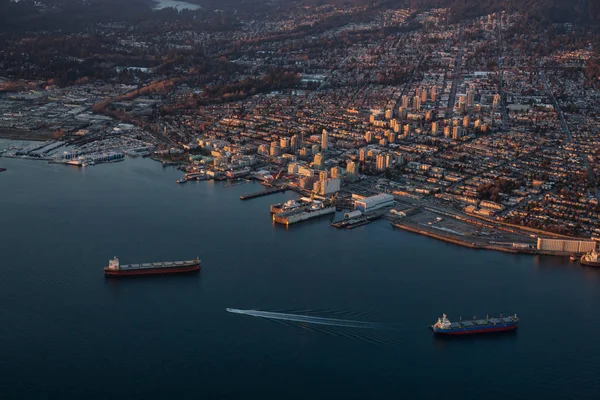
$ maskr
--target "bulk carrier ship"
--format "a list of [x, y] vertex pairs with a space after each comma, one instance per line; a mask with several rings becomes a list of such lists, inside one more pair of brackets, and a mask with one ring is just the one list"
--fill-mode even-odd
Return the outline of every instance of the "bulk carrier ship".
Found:
[[456, 322], [451, 323], [444, 313], [443, 317], [438, 319], [436, 323], [430, 326], [430, 328], [436, 335], [462, 335], [488, 333], [510, 331], [517, 329], [519, 320], [516, 315], [507, 317], [489, 318], [478, 320], [474, 318], [473, 320]]
[[106, 276], [116, 277], [121, 276], [150, 275], [181, 273], [200, 271], [200, 259], [184, 261], [162, 262], [146, 263], [125, 265], [121, 265], [117, 257], [115, 257], [111, 260], [109, 260], [109, 265], [104, 268], [104, 272]]

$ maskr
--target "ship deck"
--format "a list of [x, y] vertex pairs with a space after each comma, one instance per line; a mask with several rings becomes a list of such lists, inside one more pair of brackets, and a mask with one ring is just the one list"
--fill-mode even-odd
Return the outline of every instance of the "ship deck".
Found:
[[513, 324], [518, 323], [518, 321], [508, 317], [504, 317], [502, 318], [491, 318], [487, 320], [483, 319], [475, 320], [470, 320], [459, 322], [452, 322], [450, 325], [451, 329], [455, 329], [470, 328], [479, 327], [494, 326], [498, 324]]
[[120, 265], [120, 270], [135, 270], [144, 269], [167, 268], [176, 268], [192, 266], [201, 262], [198, 260], [188, 260], [186, 261], [159, 262], [151, 263], [144, 263], [136, 264]]
[[286, 218], [295, 215], [300, 214], [304, 212], [313, 211], [310, 209], [310, 205], [302, 205], [297, 207], [283, 211], [282, 211], [277, 215], [280, 217]]

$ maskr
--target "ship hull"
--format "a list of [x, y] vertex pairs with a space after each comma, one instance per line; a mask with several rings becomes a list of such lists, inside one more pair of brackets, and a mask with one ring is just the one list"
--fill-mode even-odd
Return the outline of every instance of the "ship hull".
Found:
[[271, 205], [270, 210], [271, 214], [277, 214], [282, 212], [285, 211], [283, 204], [284, 203], [281, 203], [277, 204]]
[[432, 326], [430, 327], [436, 335], [455, 336], [469, 335], [478, 334], [491, 333], [495, 333], [513, 331], [518, 328], [518, 324], [510, 324], [506, 325], [483, 327], [464, 328], [450, 329], [439, 329]]
[[200, 263], [194, 265], [177, 267], [155, 268], [142, 268], [138, 269], [118, 270], [110, 270], [106, 267], [104, 271], [106, 277], [111, 277], [141, 276], [144, 275], [163, 275], [167, 274], [188, 273], [196, 272], [200, 270]]
[[581, 260], [580, 258], [580, 264], [584, 266], [596, 267], [600, 267], [600, 262], [587, 261], [582, 258]]

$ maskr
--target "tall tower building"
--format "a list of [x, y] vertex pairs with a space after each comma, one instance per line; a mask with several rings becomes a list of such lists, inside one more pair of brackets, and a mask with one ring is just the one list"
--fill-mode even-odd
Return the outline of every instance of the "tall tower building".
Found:
[[357, 165], [353, 161], [349, 161], [347, 164], [347, 169], [346, 167], [347, 173], [347, 174], [351, 176], [355, 176], [358, 174]]
[[324, 165], [324, 158], [322, 154], [321, 153], [317, 153], [314, 157], [313, 166], [317, 169], [322, 169]]
[[373, 132], [369, 131], [368, 130], [365, 134], [365, 139], [367, 143], [369, 143], [373, 141]]
[[464, 116], [462, 124], [463, 128], [468, 128], [469, 124], [469, 116], [467, 115], [465, 116]]
[[472, 107], [472, 106], [474, 102], [474, 94], [472, 90], [470, 88], [467, 93], [467, 107]]
[[401, 119], [406, 119], [408, 115], [408, 108], [401, 108], [399, 111], [399, 112]]
[[494, 94], [493, 99], [492, 107], [493, 109], [497, 109], [499, 107], [501, 98], [500, 94]]
[[386, 109], [385, 112], [385, 118], [387, 119], [391, 119], [392, 117], [393, 110], [391, 109]]
[[409, 105], [409, 100], [408, 96], [404, 95], [401, 98], [401, 106], [403, 109], [407, 109]]
[[387, 170], [388, 169], [391, 167], [392, 163], [392, 155], [388, 153], [387, 152], [384, 156], [384, 166]]
[[294, 152], [298, 150], [299, 146], [298, 136], [297, 135], [293, 135], [290, 140], [290, 149]]
[[452, 139], [457, 140], [461, 138], [462, 136], [462, 128], [459, 126], [454, 126], [452, 132]]
[[385, 158], [383, 154], [378, 154], [376, 157], [376, 169], [379, 171], [384, 171], [385, 169]]
[[367, 156], [367, 152], [366, 148], [361, 148], [359, 152], [359, 158], [360, 162], [364, 162], [366, 160]]
[[393, 132], [389, 132], [388, 136], [388, 140], [390, 144], [393, 143], [395, 143], [396, 139], [396, 131], [391, 131]]
[[422, 93], [421, 94], [421, 103], [425, 103], [427, 100], [427, 89], [423, 89]]
[[327, 170], [321, 170], [319, 174], [319, 179], [320, 181], [324, 181], [327, 180], [328, 176], [328, 174]]
[[433, 121], [431, 125], [431, 134], [435, 136], [436, 134], [437, 136], [438, 128], [438, 123], [437, 121]]
[[445, 125], [447, 126], [444, 126], [444, 137], [449, 138], [451, 137], [451, 127], [449, 125]]
[[326, 150], [329, 148], [328, 137], [328, 133], [324, 128], [322, 132], [321, 148], [322, 150]]
[[435, 103], [436, 101], [437, 95], [435, 86], [430, 89], [430, 95], [431, 101]]
[[414, 96], [413, 101], [413, 110], [418, 111], [420, 110], [421, 106], [421, 100], [420, 96]]
[[459, 108], [464, 107], [464, 106], [466, 102], [466, 96], [464, 94], [460, 94], [456, 97], [458, 97], [458, 104]]
[[403, 155], [397, 155], [396, 158], [396, 164], [399, 165], [403, 165], [404, 163], [404, 159]]
[[331, 177], [334, 178], [341, 178], [342, 176], [342, 171], [341, 167], [337, 166], [331, 169]]
[[273, 156], [277, 156], [281, 155], [281, 149], [279, 144], [276, 141], [272, 141], [270, 147], [270, 155]]

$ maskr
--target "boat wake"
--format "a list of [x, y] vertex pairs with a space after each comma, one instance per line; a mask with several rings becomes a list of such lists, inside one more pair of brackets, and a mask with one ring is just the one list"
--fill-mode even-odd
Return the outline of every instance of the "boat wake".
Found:
[[341, 319], [329, 318], [287, 313], [252, 310], [244, 310], [228, 308], [225, 311], [232, 313], [241, 314], [268, 319], [303, 323], [321, 325], [355, 328], [370, 329], [390, 329], [390, 325], [379, 323]]

